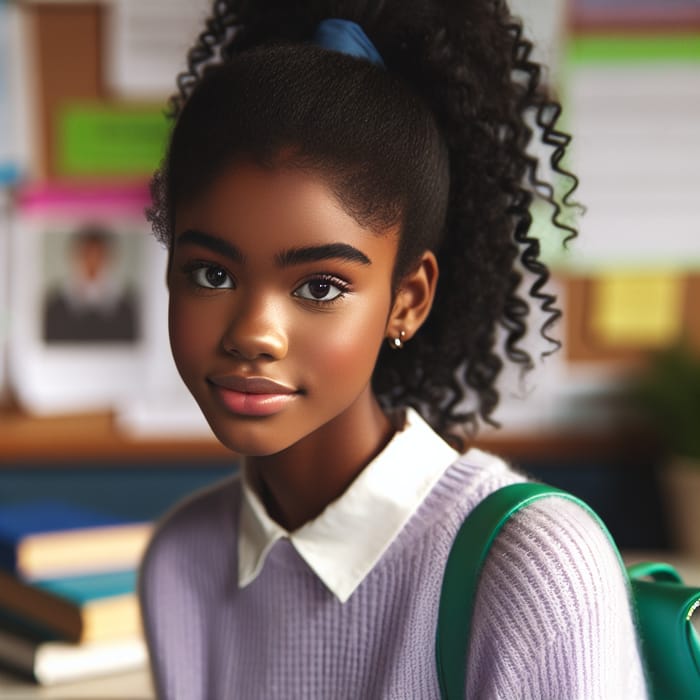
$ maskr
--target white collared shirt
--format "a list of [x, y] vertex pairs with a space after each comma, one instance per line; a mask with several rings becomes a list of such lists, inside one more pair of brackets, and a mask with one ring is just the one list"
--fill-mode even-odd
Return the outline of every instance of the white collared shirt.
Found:
[[436, 434], [415, 410], [407, 408], [404, 429], [397, 431], [383, 450], [358, 476], [341, 496], [329, 504], [319, 516], [290, 533], [271, 519], [252, 485], [250, 474], [243, 468], [242, 493], [238, 542], [238, 579], [240, 588], [250, 584], [258, 575], [272, 546], [280, 539], [287, 538], [299, 554], [325, 585], [341, 602], [345, 602], [369, 573], [445, 471], [459, 454]]

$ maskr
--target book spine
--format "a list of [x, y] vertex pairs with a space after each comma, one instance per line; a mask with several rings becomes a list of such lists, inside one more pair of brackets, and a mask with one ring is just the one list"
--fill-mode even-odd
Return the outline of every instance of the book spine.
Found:
[[83, 629], [83, 623], [80, 609], [69, 601], [46, 591], [32, 590], [9, 574], [0, 572], [0, 606], [47, 628], [51, 630], [67, 641], [77, 642], [81, 640]]
[[34, 642], [5, 631], [0, 630], [0, 666], [23, 676], [34, 681], [38, 680], [34, 672], [37, 646]]

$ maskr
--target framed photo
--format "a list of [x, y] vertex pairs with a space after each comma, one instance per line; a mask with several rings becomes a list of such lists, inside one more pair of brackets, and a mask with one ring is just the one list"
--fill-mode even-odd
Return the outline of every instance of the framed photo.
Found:
[[158, 246], [149, 235], [143, 212], [148, 200], [144, 187], [105, 190], [51, 189], [33, 190], [20, 195], [11, 234], [9, 371], [12, 386], [18, 399], [27, 409], [37, 413], [107, 409], [137, 389], [144, 350], [143, 306], [149, 247]]

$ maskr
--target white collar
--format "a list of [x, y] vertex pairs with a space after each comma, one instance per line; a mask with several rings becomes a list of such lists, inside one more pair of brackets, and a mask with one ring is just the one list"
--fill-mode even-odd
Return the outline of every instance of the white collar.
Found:
[[238, 579], [240, 588], [250, 584], [261, 571], [267, 554], [277, 540], [287, 538], [299, 554], [325, 585], [341, 602], [345, 602], [372, 569], [445, 471], [458, 455], [422, 418], [415, 410], [408, 408], [404, 428], [396, 433], [384, 449], [358, 476], [340, 497], [328, 505], [318, 517], [290, 534], [270, 518], [251, 483], [249, 474], [243, 468], [242, 495], [238, 542]]

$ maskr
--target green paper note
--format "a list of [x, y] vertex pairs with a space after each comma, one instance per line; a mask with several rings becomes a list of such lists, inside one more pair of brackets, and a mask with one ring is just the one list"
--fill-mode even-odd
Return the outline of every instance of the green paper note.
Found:
[[161, 163], [170, 127], [162, 108], [109, 107], [100, 105], [73, 105], [65, 106], [60, 113], [58, 127], [58, 145], [57, 150], [58, 170], [62, 175], [79, 176], [133, 176], [150, 175]]
[[582, 35], [573, 37], [568, 46], [567, 57], [570, 64], [599, 64], [610, 65], [614, 64], [659, 63], [700, 63], [700, 33], [694, 33], [636, 35], [619, 33]]

